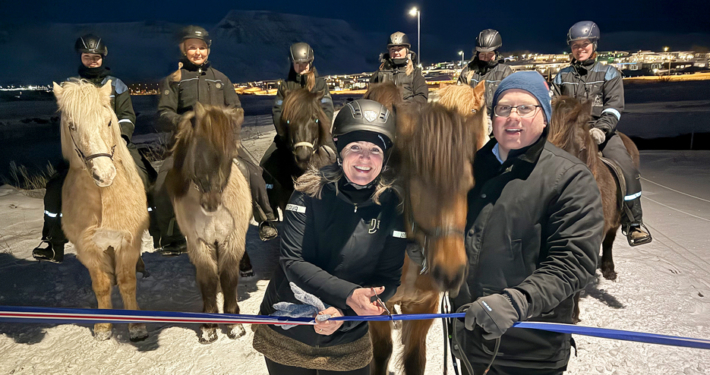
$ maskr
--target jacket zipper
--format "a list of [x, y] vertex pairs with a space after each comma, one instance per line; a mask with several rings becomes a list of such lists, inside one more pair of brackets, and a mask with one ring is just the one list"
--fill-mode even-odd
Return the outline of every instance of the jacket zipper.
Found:
[[357, 208], [358, 208], [357, 204], [354, 204], [354, 212], [356, 213], [357, 212]]

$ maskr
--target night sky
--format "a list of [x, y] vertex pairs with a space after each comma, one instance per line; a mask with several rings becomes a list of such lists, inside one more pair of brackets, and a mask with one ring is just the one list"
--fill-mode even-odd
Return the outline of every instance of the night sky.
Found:
[[[665, 44], [678, 49], [687, 49], [694, 45], [710, 47], [710, 1], [673, 0], [571, 1], [540, 2], [519, 0], [497, 1], [398, 1], [383, 0], [369, 1], [231, 1], [219, 0], [197, 1], [150, 1], [140, 0], [98, 1], [74, 0], [70, 2], [46, 1], [20, 1], [0, 0], [0, 22], [65, 23], [90, 23], [159, 20], [180, 23], [196, 23], [207, 27], [215, 25], [232, 9], [245, 10], [263, 10], [346, 20], [358, 31], [392, 32], [398, 30], [409, 33], [412, 41], [416, 42], [416, 19], [409, 16], [406, 11], [417, 4], [422, 10], [422, 55], [440, 60], [457, 58], [456, 51], [463, 49], [469, 54], [479, 30], [492, 27], [500, 31], [504, 41], [503, 51], [523, 50], [558, 53], [564, 51], [566, 31], [574, 22], [589, 19], [598, 23], [603, 34], [599, 49], [661, 49]], [[320, 3], [317, 7], [309, 4]]]

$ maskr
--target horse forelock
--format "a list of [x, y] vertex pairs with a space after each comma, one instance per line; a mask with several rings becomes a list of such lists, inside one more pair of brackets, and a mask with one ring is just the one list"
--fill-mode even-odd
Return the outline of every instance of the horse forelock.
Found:
[[464, 172], [473, 159], [473, 155], [475, 151], [475, 137], [464, 117], [438, 104], [432, 104], [424, 107], [419, 115], [412, 118], [419, 123], [414, 125], [412, 133], [398, 140], [398, 147], [404, 163], [403, 172], [410, 178], [416, 178], [433, 188], [442, 196], [454, 194], [462, 188], [467, 177]]
[[467, 116], [472, 114], [474, 110], [478, 110], [482, 107], [484, 103], [479, 103], [476, 97], [474, 88], [472, 88], [468, 85], [450, 85], [439, 90], [439, 99], [438, 103], [447, 108], [455, 110], [462, 116]]
[[386, 107], [391, 111], [393, 111], [393, 107], [402, 103], [403, 99], [401, 89], [396, 86], [392, 81], [381, 83], [374, 83], [369, 85], [368, 89], [362, 98], [373, 100], [378, 102]]
[[289, 122], [289, 127], [297, 127], [316, 118], [322, 123], [327, 123], [327, 116], [320, 105], [318, 93], [312, 93], [306, 89], [296, 89], [289, 92], [284, 99], [283, 108], [282, 119]]

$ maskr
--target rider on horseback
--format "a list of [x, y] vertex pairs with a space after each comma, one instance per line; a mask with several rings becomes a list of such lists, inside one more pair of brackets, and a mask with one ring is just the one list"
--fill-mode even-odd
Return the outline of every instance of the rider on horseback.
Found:
[[389, 36], [387, 47], [389, 51], [379, 57], [382, 63], [379, 68], [370, 79], [370, 83], [381, 83], [390, 81], [394, 83], [403, 90], [402, 94], [404, 102], [412, 102], [422, 105], [426, 104], [428, 99], [428, 87], [422, 73], [421, 68], [416, 67], [418, 57], [414, 52], [410, 50], [411, 46], [407, 35], [401, 32], [395, 32]]
[[[137, 167], [138, 172], [147, 192], [156, 178], [156, 173], [148, 161], [140, 155], [137, 148], [131, 141], [135, 125], [136, 118], [128, 88], [121, 80], [111, 75], [110, 69], [104, 65], [104, 60], [108, 53], [107, 47], [101, 37], [92, 34], [88, 34], [78, 38], [75, 43], [75, 50], [79, 55], [81, 63], [78, 70], [79, 77], [89, 81], [100, 87], [110, 80], [112, 85], [111, 106], [118, 119], [122, 137]], [[61, 227], [62, 211], [62, 187], [68, 172], [69, 165], [63, 160], [57, 167], [57, 171], [47, 183], [44, 201], [45, 206], [42, 236], [42, 243], [33, 250], [33, 258], [40, 260], [47, 260], [57, 263], [62, 263], [64, 254], [64, 246], [68, 241]]]
[[564, 95], [579, 99], [592, 101], [593, 126], [590, 133], [599, 146], [604, 157], [614, 160], [621, 167], [626, 183], [626, 191], [624, 197], [626, 209], [626, 221], [623, 225], [623, 229], [631, 246], [641, 245], [651, 242], [652, 238], [642, 220], [642, 211], [640, 199], [642, 192], [639, 173], [620, 137], [616, 135], [616, 127], [624, 108], [624, 93], [622, 77], [616, 68], [596, 61], [597, 42], [600, 38], [600, 30], [593, 21], [582, 21], [573, 25], [569, 30], [566, 43], [571, 47], [573, 59], [570, 66], [560, 70], [553, 82], [553, 95], [558, 96]]
[[458, 79], [458, 84], [468, 84], [473, 88], [481, 81], [485, 81], [486, 89], [485, 94], [489, 120], [489, 135], [492, 131], [490, 120], [493, 116], [491, 104], [493, 95], [498, 86], [503, 79], [513, 73], [512, 69], [500, 59], [499, 49], [502, 45], [502, 39], [500, 34], [497, 30], [487, 29], [480, 32], [476, 40], [476, 46], [473, 52], [475, 56], [463, 70], [462, 70]]

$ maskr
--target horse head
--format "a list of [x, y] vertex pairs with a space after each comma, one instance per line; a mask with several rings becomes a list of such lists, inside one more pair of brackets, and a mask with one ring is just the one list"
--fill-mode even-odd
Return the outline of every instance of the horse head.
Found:
[[[422, 248], [430, 274], [439, 290], [448, 292], [455, 297], [466, 276], [468, 265], [464, 242], [467, 208], [467, 194], [474, 184], [472, 166], [477, 144], [482, 122], [485, 123], [484, 111], [479, 111], [475, 114], [464, 116], [439, 104], [428, 104], [418, 111], [407, 105], [395, 107], [398, 133], [397, 148], [400, 159], [399, 182], [403, 187], [408, 236], [415, 239]], [[485, 101], [479, 101], [479, 109], [485, 106]]]
[[403, 103], [402, 88], [397, 87], [392, 81], [381, 83], [376, 83], [370, 84], [367, 91], [363, 96], [364, 99], [368, 99], [376, 101], [383, 105], [392, 112], [394, 107]]
[[321, 91], [313, 93], [306, 89], [298, 89], [285, 92], [284, 96], [283, 111], [280, 121], [280, 126], [287, 135], [290, 148], [294, 156], [294, 160], [298, 167], [303, 171], [307, 170], [313, 155], [318, 151], [320, 146], [325, 145], [331, 137], [330, 132], [331, 125], [320, 104], [325, 92]]
[[194, 189], [199, 195], [200, 206], [205, 213], [213, 213], [222, 207], [222, 194], [228, 183], [231, 173], [233, 160], [238, 154], [238, 133], [244, 120], [243, 110], [239, 108], [226, 108], [204, 105], [197, 102], [193, 111], [185, 114], [179, 126], [175, 144], [172, 150], [174, 154], [174, 167], [181, 177], [180, 189], [176, 192], [176, 196], [182, 196], [188, 193], [189, 189]]
[[120, 128], [116, 116], [111, 107], [110, 96], [113, 88], [110, 81], [101, 87], [97, 87], [89, 81], [72, 79], [60, 85], [53, 83], [54, 91], [61, 117], [61, 139], [63, 156], [68, 160], [72, 166], [80, 166], [89, 172], [98, 187], [107, 187], [112, 184], [117, 172], [114, 163], [115, 159], [121, 159], [125, 146], [121, 144]]
[[591, 115], [591, 101], [581, 102], [574, 98], [563, 96], [554, 99], [552, 104], [553, 108], [553, 114], [549, 126], [548, 140], [556, 146], [575, 156], [587, 164], [596, 176], [596, 167], [598, 156], [598, 146], [589, 134]]
[[[439, 96], [438, 103], [449, 109], [457, 111], [462, 116], [468, 116], [477, 114], [483, 111], [482, 117], [487, 119], [487, 110], [485, 105], [481, 106], [481, 103], [485, 103], [485, 81], [481, 81], [473, 88], [468, 85], [448, 85], [438, 91]], [[481, 149], [489, 138], [485, 136], [488, 130], [486, 120], [479, 124], [482, 128], [477, 130], [481, 134], [476, 145], [476, 149]]]

